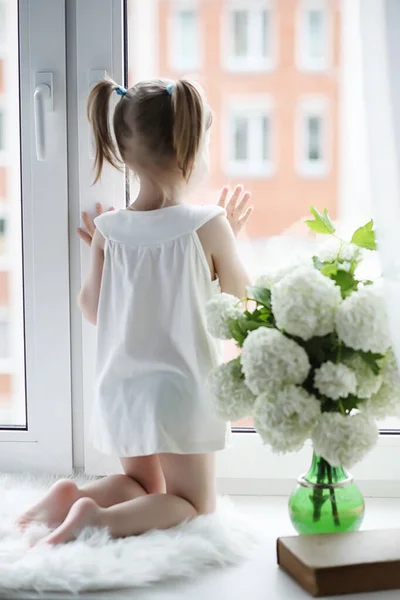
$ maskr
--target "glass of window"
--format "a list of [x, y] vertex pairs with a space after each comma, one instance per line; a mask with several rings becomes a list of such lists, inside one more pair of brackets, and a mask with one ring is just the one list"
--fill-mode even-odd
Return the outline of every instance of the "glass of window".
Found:
[[18, 65], [17, 6], [12, 0], [0, 0], [0, 429], [6, 427], [26, 427], [25, 406], [23, 308], [22, 281], [21, 207], [19, 163], [20, 164], [18, 100], [19, 96], [17, 76]]

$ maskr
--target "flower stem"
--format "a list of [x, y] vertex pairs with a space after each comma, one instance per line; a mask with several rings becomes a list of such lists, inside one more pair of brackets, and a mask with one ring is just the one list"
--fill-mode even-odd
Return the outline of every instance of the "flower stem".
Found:
[[[324, 503], [323, 493], [323, 489], [314, 486], [312, 494], [313, 512], [313, 521], [318, 522], [321, 517], [321, 509]], [[317, 481], [322, 482], [324, 478], [325, 465], [325, 461], [320, 460], [318, 467]]]
[[[331, 487], [330, 490], [330, 498], [332, 510], [333, 519], [334, 519], [335, 526], [339, 527], [340, 525], [340, 520], [337, 506], [335, 490]], [[332, 485], [332, 468], [330, 464], [326, 462], [327, 468], [328, 483]]]

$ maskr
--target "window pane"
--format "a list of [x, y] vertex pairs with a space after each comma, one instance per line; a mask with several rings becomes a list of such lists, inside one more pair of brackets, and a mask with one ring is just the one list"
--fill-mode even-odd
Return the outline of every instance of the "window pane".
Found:
[[324, 12], [317, 10], [311, 10], [307, 12], [307, 17], [309, 48], [309, 54], [311, 58], [316, 59], [324, 58]]
[[[358, 43], [359, 25], [355, 11], [342, 11], [340, 3], [325, 2], [326, 10], [304, 10], [301, 22], [301, 56], [325, 57], [327, 22], [332, 29], [329, 36], [332, 70], [315, 73], [298, 68], [296, 50], [298, 30], [295, 26], [302, 2], [285, 0], [255, 4], [242, 2], [240, 6], [221, 0], [196, 0], [200, 42], [206, 51], [199, 79], [205, 90], [212, 110], [210, 179], [198, 191], [194, 191], [188, 201], [199, 204], [216, 202], [222, 186], [242, 184], [251, 191], [254, 215], [238, 239], [239, 251], [252, 279], [303, 255], [313, 255], [316, 250], [316, 237], [304, 224], [312, 204], [322, 210], [326, 208], [344, 239], [372, 217], [366, 185], [367, 173], [362, 176], [365, 128], [358, 101], [362, 96], [361, 70], [357, 68], [357, 58], [350, 52]], [[140, 37], [147, 43], [138, 56], [130, 57], [130, 85], [135, 84], [133, 59], [142, 65], [147, 56], [153, 57], [142, 77], [177, 77], [165, 58], [167, 33], [171, 6], [180, 5], [172, 0], [154, 0], [154, 19], [150, 24], [143, 0], [128, 0], [128, 9], [134, 3], [143, 10], [143, 20], [132, 19], [129, 34], [133, 40], [147, 26], [146, 35]], [[258, 74], [261, 52], [271, 54], [271, 24], [276, 21], [280, 26], [276, 28], [277, 44], [281, 50], [274, 71], [268, 76]], [[258, 100], [263, 95], [269, 96], [275, 108], [269, 121]], [[272, 162], [276, 168], [266, 175], [260, 172], [260, 157]], [[236, 56], [238, 63], [246, 63], [246, 70], [233, 71], [226, 68]], [[235, 357], [237, 350], [234, 343], [227, 343], [225, 356], [227, 360]], [[308, 98], [311, 104], [304, 109], [302, 120], [298, 120], [299, 109]], [[340, 136], [346, 124], [351, 147]], [[241, 108], [240, 97], [250, 100], [248, 110]], [[247, 168], [229, 170], [229, 166], [236, 161]], [[263, 30], [267, 35], [260, 41], [261, 23], [265, 19]], [[328, 108], [326, 114], [319, 110], [319, 101]], [[242, 426], [251, 425], [252, 419], [241, 421]], [[227, 17], [229, 38], [225, 44]], [[318, 167], [326, 161], [326, 171]], [[339, 176], [339, 164], [342, 171], [342, 180]], [[342, 69], [346, 70], [346, 77], [342, 77]], [[342, 46], [343, 34], [347, 43]], [[303, 171], [304, 162], [309, 169]], [[228, 121], [228, 127], [221, 126]]]
[[20, 178], [19, 120], [18, 103], [19, 96], [18, 81], [17, 3], [11, 0], [0, 0], [0, 94], [1, 98], [0, 117], [0, 427], [22, 427], [26, 425], [25, 408], [24, 345], [22, 278], [21, 209]]
[[265, 163], [271, 159], [270, 152], [270, 118], [264, 115], [261, 119], [262, 143], [262, 159]]
[[0, 110], [0, 152], [4, 150], [4, 119], [2, 110]]
[[248, 29], [248, 25], [249, 15], [248, 11], [242, 10], [244, 11], [233, 11], [233, 39], [234, 57], [247, 57], [249, 50]]
[[7, 359], [10, 354], [9, 331], [9, 323], [7, 318], [5, 321], [0, 321], [0, 359]]
[[192, 10], [183, 10], [178, 13], [179, 31], [180, 41], [179, 49], [182, 57], [182, 62], [189, 63], [195, 63], [197, 60], [197, 50], [198, 46], [197, 41], [197, 25], [196, 12]]
[[309, 161], [318, 161], [322, 159], [322, 122], [321, 117], [313, 116], [315, 117], [308, 117], [307, 120], [307, 157]]
[[248, 135], [249, 123], [247, 118], [243, 117], [236, 117], [234, 120], [234, 160], [240, 161], [248, 159]]
[[261, 40], [262, 56], [267, 58], [270, 54], [270, 11], [266, 10], [261, 10], [261, 28], [262, 26], [261, 35]]

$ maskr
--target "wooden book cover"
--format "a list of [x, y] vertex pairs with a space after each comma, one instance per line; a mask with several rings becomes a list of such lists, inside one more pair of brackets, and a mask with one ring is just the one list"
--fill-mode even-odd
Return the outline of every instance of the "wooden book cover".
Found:
[[308, 592], [314, 597], [400, 589], [400, 529], [368, 531], [345, 533], [309, 535], [280, 538], [277, 543], [278, 565], [287, 572]]

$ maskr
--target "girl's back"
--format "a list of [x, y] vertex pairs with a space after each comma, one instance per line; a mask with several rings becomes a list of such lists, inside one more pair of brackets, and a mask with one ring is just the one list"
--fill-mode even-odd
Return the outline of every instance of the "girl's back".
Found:
[[211, 281], [210, 269], [197, 232], [204, 224], [225, 211], [221, 207], [178, 205], [150, 211], [123, 210], [105, 213], [96, 219], [96, 225], [105, 240], [103, 271], [97, 321], [98, 337], [95, 409], [93, 413], [92, 434], [94, 443], [101, 451], [127, 457], [166, 452], [181, 453], [207, 452], [222, 449], [226, 444], [227, 424], [214, 415], [204, 382], [208, 373], [218, 362], [218, 349], [216, 343], [206, 332], [204, 304], [219, 290], [218, 281]]

